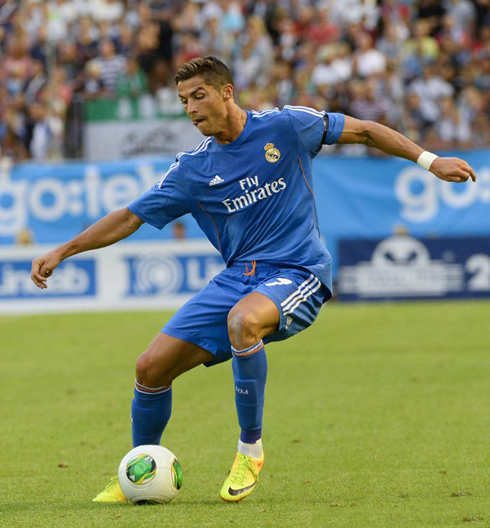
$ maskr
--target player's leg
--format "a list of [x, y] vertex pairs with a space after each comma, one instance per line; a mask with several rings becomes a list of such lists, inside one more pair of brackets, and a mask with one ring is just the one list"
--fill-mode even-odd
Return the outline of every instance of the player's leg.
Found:
[[136, 364], [136, 378], [131, 412], [132, 424], [133, 447], [149, 444], [159, 444], [164, 430], [171, 415], [172, 397], [172, 383], [174, 379], [183, 373], [201, 364], [214, 359], [213, 355], [209, 352], [196, 345], [160, 332], [150, 344], [146, 352], [139, 357]]
[[280, 341], [288, 338], [309, 327], [316, 318], [323, 304], [331, 295], [328, 289], [312, 274], [308, 270], [288, 269], [272, 269], [259, 265], [260, 283], [251, 294], [245, 297], [231, 310], [228, 320], [230, 338], [233, 348], [233, 369], [235, 380], [235, 393], [240, 426], [242, 430], [238, 448], [238, 453], [230, 475], [223, 485], [220, 495], [226, 501], [237, 501], [247, 496], [254, 490], [263, 461], [262, 443], [260, 439], [261, 431], [267, 362], [262, 342]]
[[241, 429], [237, 455], [231, 471], [222, 488], [220, 495], [223, 500], [237, 502], [252, 493], [264, 461], [261, 438], [262, 434], [262, 423], [267, 372], [267, 361], [262, 338], [273, 333], [277, 330], [280, 321], [278, 309], [273, 301], [260, 293], [251, 293], [238, 302], [228, 314], [228, 328], [233, 354], [232, 364], [235, 387], [235, 398], [239, 424]]
[[232, 349], [233, 357], [232, 362], [235, 385], [235, 396], [239, 422], [241, 429], [241, 441], [248, 444], [253, 444], [261, 438], [262, 419], [263, 411], [265, 386], [267, 373], [267, 361], [262, 338], [275, 332], [279, 323], [279, 313], [275, 304], [263, 294], [254, 292], [244, 298], [235, 305], [228, 316], [228, 328]]
[[178, 310], [152, 342], [146, 352], [139, 357], [136, 366], [136, 381], [132, 408], [133, 430], [133, 445], [158, 444], [166, 424], [170, 416], [172, 395], [171, 386], [173, 380], [182, 373], [203, 363], [219, 361], [224, 354], [225, 359], [230, 356], [230, 346], [226, 326], [226, 319], [230, 310], [240, 297], [240, 293], [237, 288], [223, 287], [230, 282], [226, 278], [227, 270], [217, 276], [202, 290]]
[[[137, 361], [136, 370], [135, 396], [132, 407], [133, 433], [134, 446], [146, 443], [159, 443], [161, 435], [170, 416], [171, 408], [171, 383], [177, 376], [190, 369], [203, 363], [207, 365], [218, 363], [231, 357], [230, 344], [226, 323], [229, 311], [243, 295], [243, 286], [235, 284], [229, 270], [224, 270], [176, 313], [164, 327], [159, 335], [153, 340], [148, 349]], [[116, 477], [105, 490], [94, 500], [108, 502], [117, 502], [125, 500]]]
[[[160, 332], [151, 342], [146, 352], [139, 357], [136, 364], [136, 379], [131, 412], [132, 422], [133, 447], [149, 444], [159, 444], [164, 430], [171, 415], [172, 397], [172, 381], [181, 374], [203, 363], [213, 360], [215, 356], [209, 352], [196, 345]], [[125, 502], [126, 499], [119, 485], [117, 476], [110, 481], [106, 488], [94, 498], [94, 502]]]

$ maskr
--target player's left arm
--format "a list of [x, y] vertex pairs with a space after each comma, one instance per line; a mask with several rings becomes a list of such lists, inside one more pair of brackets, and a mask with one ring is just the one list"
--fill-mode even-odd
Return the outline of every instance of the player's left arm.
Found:
[[401, 134], [390, 128], [374, 122], [355, 119], [349, 116], [345, 116], [345, 124], [341, 135], [337, 142], [341, 144], [364, 144], [378, 149], [390, 155], [407, 159], [418, 163], [442, 180], [453, 182], [465, 182], [470, 178], [475, 182], [477, 178], [475, 172], [467, 162], [459, 158], [453, 157], [439, 157], [426, 151]]

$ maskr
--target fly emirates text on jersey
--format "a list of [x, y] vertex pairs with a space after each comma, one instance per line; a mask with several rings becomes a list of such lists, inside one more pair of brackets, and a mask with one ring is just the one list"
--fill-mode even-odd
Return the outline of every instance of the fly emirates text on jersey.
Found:
[[228, 198], [222, 201], [229, 213], [232, 213], [245, 208], [256, 202], [264, 199], [282, 191], [288, 186], [282, 177], [277, 180], [267, 183], [262, 186], [259, 185], [258, 175], [253, 177], [244, 179], [239, 181], [240, 187], [245, 192], [236, 198]]

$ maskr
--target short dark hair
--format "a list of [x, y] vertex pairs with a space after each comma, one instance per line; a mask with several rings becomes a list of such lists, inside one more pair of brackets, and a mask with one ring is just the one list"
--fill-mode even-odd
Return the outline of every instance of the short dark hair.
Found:
[[178, 70], [175, 77], [175, 83], [177, 84], [182, 81], [184, 81], [199, 75], [203, 77], [205, 83], [213, 86], [218, 92], [224, 85], [231, 84], [233, 87], [233, 81], [231, 73], [228, 67], [222, 62], [214, 56], [207, 56], [203, 57], [198, 57], [189, 61]]

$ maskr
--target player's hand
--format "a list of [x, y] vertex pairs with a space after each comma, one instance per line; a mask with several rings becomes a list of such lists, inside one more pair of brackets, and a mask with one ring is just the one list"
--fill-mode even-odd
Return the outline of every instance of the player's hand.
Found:
[[56, 268], [62, 260], [58, 252], [54, 250], [43, 255], [32, 262], [31, 275], [32, 280], [40, 289], [46, 289], [48, 286], [46, 282]]
[[461, 159], [454, 157], [438, 157], [431, 163], [430, 171], [439, 178], [446, 181], [459, 183], [462, 182], [466, 182], [470, 177], [475, 183], [477, 179], [475, 172], [467, 162]]

